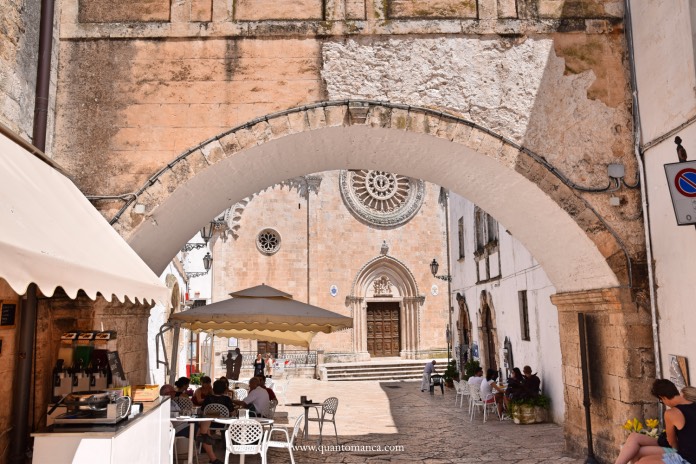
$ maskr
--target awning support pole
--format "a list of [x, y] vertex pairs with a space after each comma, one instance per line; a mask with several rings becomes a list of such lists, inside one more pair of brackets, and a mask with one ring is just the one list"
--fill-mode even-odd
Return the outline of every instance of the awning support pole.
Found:
[[169, 371], [169, 384], [173, 385], [176, 379], [178, 358], [179, 341], [180, 333], [180, 325], [176, 322], [173, 327], [174, 332], [173, 333], [172, 351], [170, 368]]
[[34, 390], [32, 383], [32, 369], [35, 340], [35, 330], [38, 306], [37, 285], [33, 283], [28, 286], [26, 294], [21, 306], [21, 318], [17, 368], [14, 384], [15, 409], [13, 413], [13, 427], [10, 445], [9, 462], [13, 464], [21, 464], [25, 462], [27, 449], [30, 395]]

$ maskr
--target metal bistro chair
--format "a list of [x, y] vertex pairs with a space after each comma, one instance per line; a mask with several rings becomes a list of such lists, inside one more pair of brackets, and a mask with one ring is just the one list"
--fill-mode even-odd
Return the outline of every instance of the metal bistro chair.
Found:
[[[337, 445], [339, 444], [336, 427], [335, 416], [338, 405], [338, 398], [334, 397], [331, 397], [326, 399], [320, 407], [314, 407], [314, 409], [317, 413], [317, 418], [309, 417], [306, 420], [312, 422], [317, 422], [319, 426], [320, 437], [319, 438], [319, 444], [321, 445], [322, 441], [323, 427], [325, 422], [331, 422], [334, 426]], [[308, 434], [308, 430], [304, 432]]]
[[258, 421], [251, 419], [239, 419], [231, 423], [225, 434], [226, 447], [225, 464], [229, 464], [230, 454], [241, 455], [239, 456], [260, 454], [262, 464], [266, 464], [266, 446], [265, 441], [267, 434], [263, 431], [263, 427]]
[[[304, 418], [304, 413], [296, 419], [292, 432], [292, 435], [289, 434], [287, 428], [274, 426], [268, 434], [266, 443], [265, 444], [265, 454], [269, 448], [283, 448], [288, 450], [291, 458], [291, 463], [295, 464], [293, 453], [294, 441], [300, 432], [302, 422]], [[283, 433], [285, 441], [272, 440], [272, 436], [274, 432], [279, 433]]]

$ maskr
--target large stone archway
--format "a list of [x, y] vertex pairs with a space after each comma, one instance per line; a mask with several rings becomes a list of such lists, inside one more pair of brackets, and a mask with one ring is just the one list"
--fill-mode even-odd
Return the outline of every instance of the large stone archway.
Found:
[[255, 119], [212, 138], [181, 154], [142, 186], [113, 219], [113, 225], [156, 272], [160, 272], [196, 229], [233, 203], [268, 186], [299, 175], [334, 169], [374, 169], [397, 173], [439, 184], [471, 200], [498, 220], [537, 258], [559, 293], [552, 299], [559, 309], [566, 410], [566, 430], [570, 447], [582, 449], [584, 441], [577, 320], [577, 311], [590, 312], [593, 350], [598, 354], [611, 349], [612, 357], [596, 364], [593, 373], [593, 428], [597, 433], [596, 449], [600, 455], [611, 456], [623, 437], [619, 426], [625, 417], [632, 417], [648, 400], [643, 384], [650, 371], [651, 342], [649, 313], [635, 302], [636, 279], [632, 261], [624, 244], [573, 183], [564, 178], [544, 158], [491, 131], [459, 117], [435, 110], [378, 102], [356, 101], [332, 101], [301, 107]]

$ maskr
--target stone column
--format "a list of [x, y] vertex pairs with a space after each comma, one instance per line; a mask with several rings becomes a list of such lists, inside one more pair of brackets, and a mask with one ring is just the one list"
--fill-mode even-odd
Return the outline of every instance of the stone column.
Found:
[[586, 452], [586, 430], [580, 362], [578, 312], [586, 313], [592, 427], [595, 455], [603, 461], [613, 461], [626, 436], [621, 426], [628, 418], [656, 418], [655, 400], [649, 393], [654, 376], [654, 361], [650, 311], [634, 301], [632, 292], [625, 288], [610, 288], [577, 292], [556, 294], [550, 298], [559, 310], [559, 326], [563, 369], [564, 395], [566, 411], [564, 426], [567, 451], [581, 454]]
[[402, 344], [401, 357], [407, 359], [416, 359], [417, 353], [419, 349], [418, 338], [418, 308], [424, 302], [424, 297], [405, 297], [402, 302], [404, 321], [402, 333]]
[[359, 297], [349, 296], [346, 301], [350, 305], [353, 319], [353, 326], [352, 349], [357, 361], [366, 361], [370, 359], [369, 354], [366, 349], [366, 335], [367, 331], [365, 314], [366, 310], [364, 298]]

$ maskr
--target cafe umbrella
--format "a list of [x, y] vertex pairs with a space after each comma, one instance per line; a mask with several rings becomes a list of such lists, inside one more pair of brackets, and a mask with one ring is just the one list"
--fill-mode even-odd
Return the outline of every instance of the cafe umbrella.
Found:
[[[172, 314], [168, 322], [174, 326], [175, 330], [180, 327], [197, 332], [211, 333], [220, 336], [263, 340], [308, 347], [313, 336], [318, 332], [329, 333], [352, 327], [353, 322], [352, 318], [315, 306], [292, 299], [292, 295], [263, 284], [229, 294], [232, 298]], [[172, 367], [176, 365], [173, 358]]]

